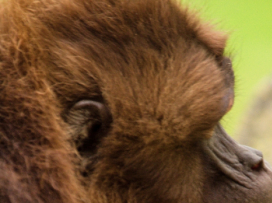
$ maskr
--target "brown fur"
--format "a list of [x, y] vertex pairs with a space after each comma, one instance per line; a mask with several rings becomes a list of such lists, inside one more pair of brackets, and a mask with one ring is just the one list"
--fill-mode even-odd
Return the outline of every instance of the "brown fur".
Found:
[[[189, 174], [186, 167], [179, 171], [182, 165], [190, 166], [191, 162], [183, 158], [188, 154], [181, 154], [178, 160], [179, 151], [171, 151], [178, 143], [188, 149], [192, 140], [211, 136], [212, 129], [225, 112], [225, 104], [221, 101], [227, 90], [222, 70], [217, 68], [223, 53], [226, 37], [212, 30], [210, 25], [201, 23], [196, 15], [171, 0], [8, 0], [1, 3], [0, 20], [0, 146], [0, 196], [1, 202], [21, 203], [26, 202], [32, 203], [53, 202], [59, 203], [94, 202], [104, 203], [109, 202], [172, 202], [169, 198], [173, 195], [175, 202], [198, 202], [202, 192], [199, 186], [194, 184], [190, 177], [181, 174]], [[98, 152], [100, 158], [88, 180], [83, 180], [79, 173], [80, 157], [69, 141], [69, 128], [61, 117], [77, 100], [100, 97], [109, 107], [113, 118], [112, 129], [109, 136], [105, 139]], [[146, 183], [146, 189], [137, 186], [137, 180], [151, 177], [156, 181]], [[195, 174], [196, 179], [202, 181], [202, 168], [196, 168], [189, 173]], [[139, 168], [139, 174], [129, 173], [134, 167]], [[200, 162], [200, 158], [195, 156], [192, 161], [196, 163]], [[158, 192], [163, 194], [164, 198], [156, 196]], [[184, 185], [183, 182], [189, 181], [191, 185]]]

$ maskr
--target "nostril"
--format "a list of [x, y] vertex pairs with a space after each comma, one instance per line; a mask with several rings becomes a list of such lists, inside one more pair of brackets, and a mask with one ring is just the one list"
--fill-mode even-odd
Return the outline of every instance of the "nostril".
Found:
[[251, 166], [251, 169], [255, 171], [257, 171], [261, 169], [262, 167], [263, 169], [263, 160], [262, 160], [257, 163]]
[[247, 146], [242, 146], [242, 151], [241, 149], [240, 157], [245, 166], [250, 169], [256, 171], [258, 171], [262, 169], [264, 165], [263, 156], [261, 152], [252, 148], [251, 148]]

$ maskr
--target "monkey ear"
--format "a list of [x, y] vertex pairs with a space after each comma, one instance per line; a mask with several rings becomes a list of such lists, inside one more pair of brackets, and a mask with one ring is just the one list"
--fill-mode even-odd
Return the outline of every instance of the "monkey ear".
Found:
[[106, 135], [109, 130], [112, 119], [111, 115], [109, 110], [105, 104], [101, 102], [90, 100], [81, 100], [72, 106], [69, 111], [66, 117], [66, 120], [69, 125], [71, 130], [70, 132], [71, 138], [74, 142], [77, 148], [80, 153], [93, 153], [96, 147], [100, 142], [102, 138]]

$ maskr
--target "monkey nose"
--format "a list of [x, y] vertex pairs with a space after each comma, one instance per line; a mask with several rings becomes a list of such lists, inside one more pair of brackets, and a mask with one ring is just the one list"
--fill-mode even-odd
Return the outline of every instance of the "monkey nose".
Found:
[[239, 157], [241, 161], [247, 168], [252, 170], [257, 171], [263, 168], [264, 164], [263, 156], [262, 152], [259, 151], [250, 147], [242, 145], [240, 145], [242, 148]]

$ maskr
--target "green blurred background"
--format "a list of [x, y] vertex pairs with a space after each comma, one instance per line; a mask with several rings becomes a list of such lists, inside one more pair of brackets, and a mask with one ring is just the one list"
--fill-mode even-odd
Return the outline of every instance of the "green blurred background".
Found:
[[235, 102], [232, 110], [222, 119], [222, 123], [229, 134], [232, 136], [237, 129], [251, 100], [252, 100], [253, 94], [257, 87], [264, 78], [272, 75], [272, 0], [191, 0], [183, 0], [190, 8], [199, 11], [201, 16], [204, 20], [213, 22], [219, 30], [230, 32], [230, 37], [227, 44], [226, 50], [226, 54], [231, 56], [236, 79], [235, 92]]

